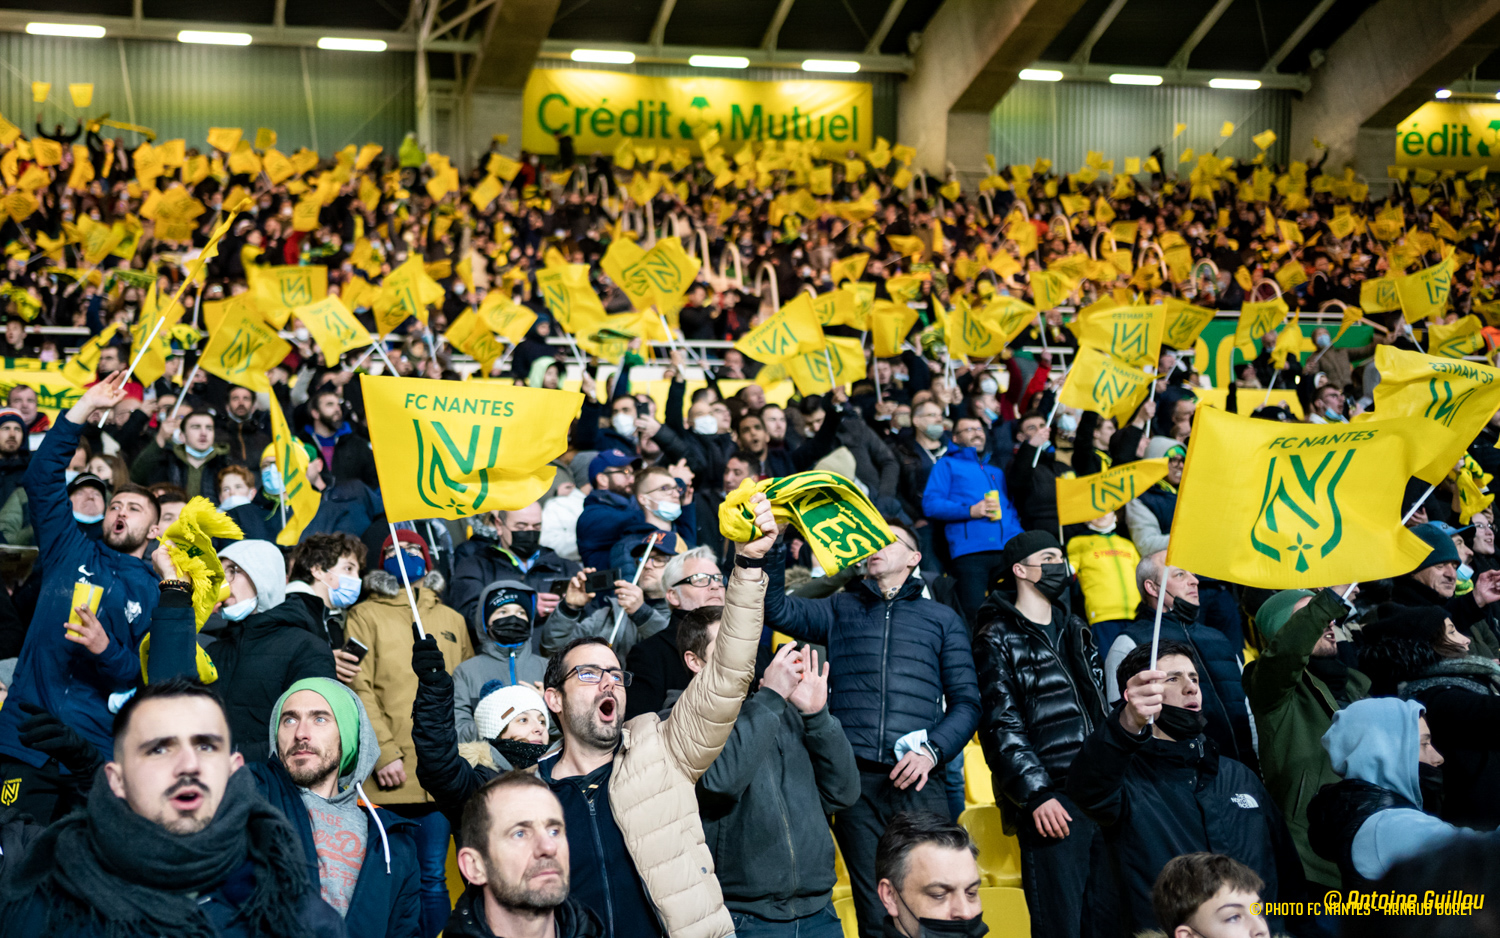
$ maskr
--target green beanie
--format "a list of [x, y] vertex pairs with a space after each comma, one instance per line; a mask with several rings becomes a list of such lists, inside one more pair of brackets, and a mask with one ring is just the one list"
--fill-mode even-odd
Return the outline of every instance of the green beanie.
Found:
[[359, 710], [351, 691], [335, 681], [320, 677], [312, 677], [297, 681], [288, 688], [277, 702], [272, 725], [279, 725], [283, 707], [291, 695], [303, 690], [311, 691], [323, 697], [333, 712], [339, 733], [342, 754], [339, 769], [339, 775], [346, 774], [356, 763], [359, 747]]
[[1304, 598], [1310, 598], [1316, 595], [1316, 591], [1303, 589], [1288, 589], [1276, 593], [1263, 603], [1255, 617], [1255, 625], [1262, 637], [1264, 649], [1269, 647], [1275, 635], [1289, 620], [1297, 603]]

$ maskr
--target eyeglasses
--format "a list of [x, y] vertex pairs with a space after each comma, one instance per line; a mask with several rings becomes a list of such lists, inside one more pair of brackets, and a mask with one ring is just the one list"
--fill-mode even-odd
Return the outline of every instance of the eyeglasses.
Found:
[[669, 494], [680, 494], [680, 490], [675, 482], [660, 486], [654, 489], [648, 490], [642, 494], [657, 496], [661, 496]]
[[685, 584], [700, 588], [706, 588], [716, 584], [722, 586], [727, 583], [727, 577], [723, 574], [697, 573], [681, 579], [668, 588], [675, 588]]
[[613, 468], [606, 470], [605, 474], [613, 476], [614, 475], [633, 477], [634, 473], [633, 469], [627, 468]]
[[591, 665], [581, 665], [570, 669], [563, 677], [564, 682], [571, 676], [576, 676], [581, 683], [590, 684], [599, 684], [606, 675], [617, 684], [627, 688], [631, 685], [634, 673], [617, 668], [609, 669]]
[[225, 560], [222, 564], [224, 571], [226, 582], [242, 572], [241, 568], [232, 561]]
[[1493, 525], [1487, 522], [1478, 521], [1473, 523], [1472, 527], [1478, 530], [1493, 530]]

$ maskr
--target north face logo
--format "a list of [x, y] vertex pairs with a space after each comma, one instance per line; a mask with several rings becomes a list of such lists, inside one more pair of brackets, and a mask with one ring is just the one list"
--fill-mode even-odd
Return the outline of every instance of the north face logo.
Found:
[[1243, 809], [1253, 809], [1258, 808], [1258, 802], [1252, 795], [1245, 793], [1238, 793], [1230, 797], [1231, 802]]

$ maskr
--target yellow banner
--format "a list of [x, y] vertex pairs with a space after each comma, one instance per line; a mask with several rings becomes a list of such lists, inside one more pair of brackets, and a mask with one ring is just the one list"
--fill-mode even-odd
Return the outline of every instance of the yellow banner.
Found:
[[638, 146], [693, 146], [697, 130], [713, 128], [726, 152], [734, 152], [744, 141], [805, 141], [837, 151], [867, 151], [874, 142], [872, 85], [866, 82], [806, 80], [763, 82], [713, 78], [658, 77], [589, 70], [533, 69], [524, 90], [522, 147], [527, 151], [549, 154], [557, 153], [556, 133], [568, 133], [579, 153], [614, 153], [624, 140], [634, 141]]
[[1500, 161], [1500, 104], [1472, 102], [1428, 102], [1399, 123], [1395, 137], [1395, 163], [1399, 166], [1418, 166], [1438, 170], [1468, 171]]
[[[287, 506], [286, 522], [276, 539], [276, 543], [283, 546], [294, 546], [299, 542], [301, 533], [316, 515], [321, 503], [321, 495], [307, 479], [307, 469], [311, 461], [302, 444], [292, 433], [275, 395], [271, 394], [269, 407], [273, 433], [273, 452], [277, 468], [282, 478], [283, 491], [280, 496]], [[332, 467], [324, 467], [326, 473]]]
[[1382, 417], [1418, 417], [1455, 431], [1455, 447], [1446, 454], [1436, 454], [1449, 466], [1456, 463], [1467, 447], [1500, 407], [1500, 369], [1475, 362], [1450, 360], [1398, 349], [1387, 345], [1377, 345], [1374, 358], [1380, 381], [1373, 390], [1375, 412]]
[[[0, 396], [6, 396], [16, 385], [26, 385], [36, 390], [39, 411], [47, 414], [55, 421], [59, 413], [68, 410], [82, 395], [84, 388], [65, 377], [63, 367], [54, 362], [44, 363], [34, 359], [0, 359]], [[85, 380], [91, 382], [94, 376], [91, 369]], [[94, 357], [97, 361], [97, 350]]]
[[1074, 478], [1058, 478], [1056, 486], [1057, 506], [1060, 523], [1064, 525], [1088, 522], [1123, 507], [1167, 476], [1168, 460], [1164, 458], [1137, 460], [1107, 469], [1101, 472]]
[[1154, 377], [1137, 367], [1131, 367], [1094, 348], [1083, 346], [1077, 353], [1059, 394], [1059, 400], [1066, 406], [1094, 412], [1121, 422], [1130, 417], [1150, 393]]
[[1077, 337], [1080, 344], [1106, 352], [1124, 364], [1134, 366], [1157, 365], [1166, 319], [1166, 307], [1162, 305], [1145, 306], [1118, 306], [1089, 313], [1086, 309], [1070, 327]]

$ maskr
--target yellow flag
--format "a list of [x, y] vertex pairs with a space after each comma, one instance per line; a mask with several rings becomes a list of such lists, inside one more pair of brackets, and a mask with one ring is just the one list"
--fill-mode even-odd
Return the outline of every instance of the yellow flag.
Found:
[[302, 443], [291, 431], [275, 395], [270, 394], [270, 412], [273, 435], [273, 452], [278, 470], [282, 478], [284, 492], [281, 497], [288, 509], [286, 522], [276, 539], [276, 543], [283, 546], [292, 546], [298, 543], [302, 532], [316, 515], [321, 503], [321, 493], [306, 479], [310, 459]]
[[637, 261], [625, 270], [625, 277], [630, 286], [629, 295], [644, 294], [651, 298], [649, 305], [655, 305], [660, 312], [672, 318], [681, 307], [683, 296], [691, 286], [701, 267], [701, 261], [687, 254], [676, 236], [661, 239]]
[[48, 82], [32, 81], [31, 86], [34, 103], [41, 104], [47, 101], [50, 91], [51, 84]]
[[327, 366], [334, 366], [346, 352], [371, 345], [370, 334], [348, 309], [339, 297], [330, 296], [320, 301], [295, 308], [291, 313], [306, 326], [323, 355]]
[[1112, 467], [1101, 472], [1072, 478], [1058, 478], [1056, 484], [1056, 494], [1059, 522], [1064, 525], [1084, 523], [1120, 509], [1166, 477], [1168, 470], [1168, 459], [1163, 457], [1156, 459], [1142, 459]]
[[1334, 337], [1331, 344], [1336, 344], [1352, 326], [1358, 323], [1363, 316], [1363, 312], [1361, 308], [1356, 306], [1347, 306], [1344, 310], [1340, 326], [1337, 333]]
[[1264, 150], [1269, 148], [1276, 141], [1277, 137], [1276, 133], [1269, 129], [1253, 136], [1252, 140], [1260, 150]]
[[1299, 260], [1292, 258], [1280, 267], [1274, 275], [1277, 282], [1284, 292], [1291, 292], [1300, 284], [1305, 283], [1308, 279], [1305, 268]]
[[536, 278], [546, 306], [563, 329], [573, 335], [582, 335], [593, 331], [603, 324], [607, 315], [588, 278], [588, 266], [583, 264], [570, 264], [537, 271]]
[[927, 248], [921, 239], [915, 236], [887, 235], [887, 240], [893, 249], [905, 256], [915, 256], [923, 254]]
[[468, 355], [480, 364], [479, 378], [489, 376], [495, 363], [505, 354], [505, 348], [490, 330], [485, 319], [472, 310], [466, 310], [450, 324], [444, 336], [453, 347]]
[[226, 318], [211, 336], [199, 359], [199, 363], [203, 370], [230, 383], [259, 391], [270, 392], [270, 385], [266, 372], [285, 359], [292, 349], [291, 344], [280, 338], [275, 329], [261, 319], [241, 313], [237, 319]]
[[1286, 318], [1288, 311], [1285, 301], [1278, 297], [1269, 301], [1242, 304], [1239, 320], [1236, 325], [1234, 340], [1235, 346], [1247, 360], [1255, 357], [1255, 342], [1277, 328]]
[[87, 108], [91, 105], [94, 88], [93, 83], [70, 83], [68, 87], [73, 105], [77, 108]]
[[1473, 457], [1465, 454], [1460, 468], [1449, 476], [1455, 481], [1460, 504], [1460, 524], [1465, 526], [1471, 523], [1473, 517], [1494, 502], [1495, 494], [1488, 491], [1488, 485], [1493, 479], [1492, 475], [1483, 471]]
[[229, 128], [211, 127], [208, 132], [207, 141], [210, 146], [227, 154], [234, 152], [243, 134], [242, 128]]
[[1213, 320], [1215, 314], [1214, 310], [1193, 305], [1173, 297], [1169, 297], [1164, 300], [1166, 311], [1166, 323], [1163, 338], [1163, 343], [1175, 349], [1186, 349], [1192, 347], [1207, 324]]
[[1174, 140], [1185, 131], [1187, 127], [1187, 123], [1177, 123], [1174, 125], [1173, 138]]
[[62, 367], [62, 376], [69, 383], [79, 386], [90, 384], [95, 380], [99, 355], [103, 347], [108, 344], [121, 327], [120, 323], [111, 323], [99, 334], [91, 338], [80, 347], [78, 352]]
[[377, 332], [382, 336], [389, 335], [408, 318], [414, 316], [424, 323], [428, 321], [428, 306], [442, 300], [445, 291], [426, 272], [420, 254], [414, 253], [398, 267], [385, 277], [373, 307], [376, 318]]
[[[1356, 224], [1352, 215], [1345, 215], [1333, 218], [1327, 222], [1330, 231], [1336, 239], [1341, 240], [1350, 236], [1354, 231]], [[1363, 281], [1368, 284], [1371, 281]]]
[[493, 289], [488, 293], [478, 309], [478, 314], [483, 317], [489, 329], [513, 344], [517, 344], [523, 340], [538, 318], [535, 312], [526, 307], [516, 303], [501, 289]]
[[1080, 344], [1104, 351], [1123, 364], [1134, 367], [1155, 366], [1160, 354], [1166, 320], [1166, 307], [1162, 305], [1143, 306], [1117, 306], [1088, 312], [1070, 325]]
[[1394, 311], [1402, 308], [1396, 289], [1396, 277], [1384, 277], [1362, 282], [1360, 286], [1360, 308], [1370, 312], [1381, 312]]
[[361, 385], [367, 410], [385, 418], [371, 423], [371, 441], [388, 519], [398, 521], [441, 517], [455, 520], [497, 510], [514, 510], [528, 506], [548, 490], [556, 471], [548, 463], [566, 451], [568, 430], [580, 412], [584, 395], [570, 391], [523, 387], [487, 382], [455, 382], [361, 375]]
[[1314, 588], [1397, 576], [1414, 570], [1431, 549], [1401, 525], [1402, 498], [1407, 480], [1415, 475], [1430, 483], [1441, 480], [1448, 467], [1432, 460], [1433, 448], [1448, 449], [1451, 431], [1415, 418], [1380, 419], [1349, 426], [1278, 423], [1206, 408], [1199, 411], [1190, 440], [1168, 548], [1168, 563], [1205, 576], [1268, 589]]
[[1425, 318], [1441, 315], [1447, 306], [1452, 281], [1453, 259], [1451, 254], [1439, 263], [1416, 273], [1395, 278], [1395, 289], [1405, 320], [1410, 324]]
[[1271, 352], [1271, 360], [1274, 366], [1279, 369], [1284, 368], [1289, 358], [1300, 358], [1300, 353], [1302, 349], [1303, 337], [1298, 321], [1299, 315], [1293, 315], [1290, 321], [1284, 324], [1278, 334], [1277, 340]]
[[252, 295], [257, 307], [270, 323], [279, 329], [284, 326], [293, 309], [322, 300], [327, 294], [327, 267], [320, 265], [292, 265], [255, 268], [252, 278]]
[[945, 337], [952, 355], [962, 357], [986, 357], [997, 355], [1038, 317], [1037, 309], [1015, 298], [998, 296], [980, 309], [972, 309], [966, 304], [956, 304], [948, 318], [950, 330]]
[[874, 303], [870, 319], [870, 329], [874, 354], [878, 358], [889, 358], [901, 354], [901, 344], [918, 319], [918, 312], [905, 304], [884, 300], [878, 300]]
[[787, 361], [801, 355], [823, 349], [824, 335], [809, 295], [804, 292], [786, 304], [775, 314], [736, 341], [734, 347], [743, 354], [765, 364], [773, 364]]
[[[869, 330], [869, 323], [867, 317], [861, 315], [860, 304], [855, 291], [846, 289], [839, 289], [822, 294], [810, 300], [821, 326], [838, 325], [847, 325], [863, 330]], [[875, 304], [872, 299], [871, 309]]]
[[870, 256], [867, 252], [861, 252], [834, 261], [831, 266], [830, 273], [835, 286], [846, 280], [858, 281], [863, 274]]
[[1428, 340], [1428, 352], [1433, 355], [1453, 359], [1458, 359], [1482, 351], [1486, 345], [1482, 334], [1483, 324], [1477, 316], [1469, 315], [1450, 325], [1430, 323], [1427, 330]]
[[1066, 376], [1058, 398], [1063, 405], [1093, 412], [1120, 421], [1129, 419], [1150, 393], [1153, 377], [1140, 369], [1131, 367], [1115, 360], [1106, 353], [1090, 347], [1082, 347], [1078, 352]]
[[1454, 449], [1444, 453], [1432, 452], [1432, 458], [1451, 467], [1500, 407], [1500, 369], [1476, 362], [1458, 361], [1402, 350], [1386, 345], [1376, 345], [1375, 362], [1380, 379], [1372, 394], [1378, 419], [1401, 417], [1420, 418], [1452, 431]]
[[1030, 275], [1029, 280], [1036, 308], [1043, 311], [1052, 309], [1064, 302], [1072, 291], [1075, 285], [1066, 275], [1056, 271], [1033, 271]]
[[[847, 387], [865, 378], [867, 373], [863, 350], [857, 338], [829, 336], [822, 350], [801, 355], [787, 360], [784, 367], [803, 396], [830, 392], [834, 386]], [[832, 365], [832, 380], [828, 373]]]

